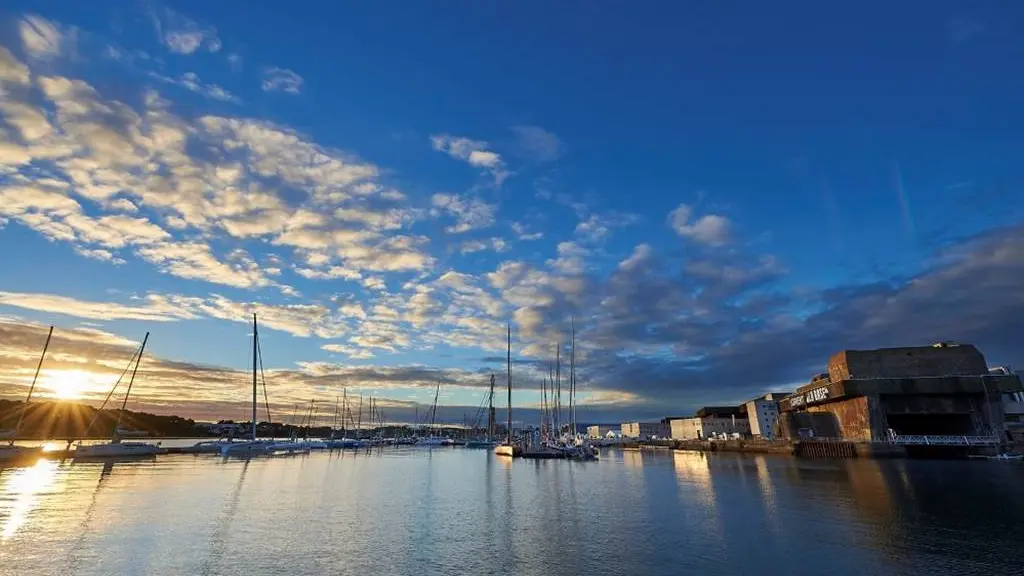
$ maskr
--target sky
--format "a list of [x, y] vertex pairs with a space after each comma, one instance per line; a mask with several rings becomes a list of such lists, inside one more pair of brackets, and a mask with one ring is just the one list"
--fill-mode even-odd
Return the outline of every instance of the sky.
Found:
[[337, 396], [377, 396], [388, 420], [410, 421], [429, 404], [440, 381], [441, 419], [460, 423], [484, 403], [491, 373], [505, 386], [506, 328], [511, 327], [512, 380], [518, 421], [533, 421], [556, 350], [567, 359], [574, 325], [580, 421], [611, 422], [676, 415], [802, 385], [838, 350], [918, 345], [950, 340], [975, 343], [993, 365], [1024, 365], [1024, 162], [1023, 6], [1015, 2], [833, 3], [628, 2], [401, 3], [251, 3], [14, 1], [0, 11], [0, 397], [24, 398], [51, 324], [56, 328], [40, 375], [39, 396], [100, 402], [146, 333], [151, 333], [129, 408], [205, 419], [244, 419], [250, 392], [252, 313], [258, 314], [268, 397], [277, 421], [313, 398], [330, 410]]

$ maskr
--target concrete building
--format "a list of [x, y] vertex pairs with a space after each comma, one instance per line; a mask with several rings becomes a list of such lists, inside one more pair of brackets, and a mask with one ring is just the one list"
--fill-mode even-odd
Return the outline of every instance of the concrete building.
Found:
[[662, 422], [630, 422], [621, 424], [621, 435], [625, 438], [633, 438], [645, 440], [659, 438], [668, 438], [670, 433], [667, 425]]
[[705, 407], [697, 411], [696, 416], [689, 418], [675, 418], [670, 421], [670, 433], [672, 439], [685, 440], [705, 439], [717, 437], [724, 435], [728, 436], [737, 433], [747, 437], [751, 434], [750, 422], [747, 417], [745, 404], [738, 407]]
[[896, 348], [862, 351], [847, 350], [833, 355], [828, 362], [827, 378], [818, 378], [779, 401], [780, 426], [787, 437], [834, 437], [856, 441], [887, 441], [897, 437], [922, 436], [1006, 438], [1005, 397], [1024, 390], [1019, 377], [1013, 374], [990, 373], [983, 356], [974, 346], [942, 343], [931, 346]]
[[785, 394], [770, 393], [763, 396], [756, 398], [745, 403], [747, 417], [749, 422], [750, 434], [755, 437], [770, 439], [774, 438], [779, 417], [778, 402]]
[[586, 428], [586, 434], [588, 438], [596, 439], [606, 437], [611, 432], [620, 432], [620, 426], [608, 425], [591, 425]]

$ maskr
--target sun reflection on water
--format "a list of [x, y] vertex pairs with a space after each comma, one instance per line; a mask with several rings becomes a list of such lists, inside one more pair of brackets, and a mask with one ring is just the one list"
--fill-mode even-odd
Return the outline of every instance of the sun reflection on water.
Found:
[[40, 495], [51, 490], [56, 481], [59, 463], [50, 460], [40, 459], [32, 466], [12, 471], [4, 483], [0, 505], [0, 517], [6, 516], [0, 534], [0, 541], [5, 541], [11, 538], [24, 525], [33, 509], [39, 504]]

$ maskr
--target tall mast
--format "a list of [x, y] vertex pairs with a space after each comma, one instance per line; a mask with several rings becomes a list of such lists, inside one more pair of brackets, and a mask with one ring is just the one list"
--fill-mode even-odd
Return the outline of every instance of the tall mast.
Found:
[[512, 437], [512, 392], [511, 369], [511, 338], [510, 323], [507, 326], [507, 396], [507, 439], [508, 445], [511, 445]]
[[342, 428], [343, 432], [342, 436], [344, 439], [347, 435], [346, 415], [350, 416], [347, 404], [347, 386], [343, 389], [342, 412]]
[[495, 375], [492, 373], [490, 378], [490, 382], [488, 420], [488, 433], [487, 431], [488, 440], [493, 440], [495, 433], [495, 429], [496, 421], [495, 417], [494, 398]]
[[546, 439], [547, 435], [547, 383], [546, 378], [542, 378], [541, 383], [542, 398], [541, 405], [541, 433], [542, 439]]
[[559, 340], [556, 350], [555, 383], [556, 390], [555, 411], [555, 422], [556, 432], [560, 434], [561, 422], [561, 405], [560, 356], [561, 344]]
[[340, 397], [336, 396], [336, 401], [334, 414], [331, 433], [331, 438], [333, 438], [336, 433], [338, 428], [337, 423], [338, 423], [339, 405]]
[[358, 410], [357, 427], [358, 431], [361, 436], [362, 427], [361, 420], [362, 416], [362, 412], [363, 396], [361, 391], [360, 393]]
[[431, 412], [431, 419], [430, 432], [432, 435], [436, 435], [435, 427], [436, 423], [437, 406], [439, 395], [439, 389], [441, 381], [439, 379], [436, 387], [434, 400]]
[[10, 441], [12, 446], [20, 430], [39, 375], [52, 335], [54, 328], [51, 324], [48, 335], [44, 345], [43, 351], [38, 364], [26, 399], [20, 411], [14, 434]]
[[252, 383], [252, 424], [251, 439], [255, 442], [257, 438], [257, 377], [258, 355], [258, 331], [256, 314], [254, 311], [253, 316], [253, 360]]
[[120, 425], [123, 413], [124, 413], [133, 383], [150, 333], [148, 331], [145, 336], [136, 359], [136, 363], [131, 375], [129, 383], [114, 429], [112, 436], [112, 441], [117, 441], [118, 437], [118, 433], [117, 431]]
[[569, 415], [571, 428], [571, 432], [574, 437], [577, 433], [576, 427], [575, 408], [575, 338], [574, 315], [571, 318], [571, 338], [570, 361], [570, 384]]

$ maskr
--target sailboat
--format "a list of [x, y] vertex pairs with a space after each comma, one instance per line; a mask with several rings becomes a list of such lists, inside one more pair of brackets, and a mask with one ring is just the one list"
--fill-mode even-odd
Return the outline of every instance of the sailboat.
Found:
[[[281, 441], [272, 439], [259, 440], [257, 421], [258, 396], [257, 371], [261, 361], [259, 345], [258, 327], [256, 314], [253, 312], [253, 355], [252, 384], [252, 417], [251, 436], [249, 440], [224, 443], [220, 451], [223, 456], [246, 456], [264, 454], [284, 454], [309, 453], [309, 448], [294, 440]], [[268, 406], [268, 421], [269, 419], [269, 404]], [[264, 393], [266, 392], [264, 381]]]
[[[79, 444], [76, 448], [74, 455], [75, 459], [90, 458], [143, 457], [156, 455], [165, 452], [160, 446], [142, 442], [121, 442], [120, 425], [141, 360], [145, 348], [148, 341], [149, 333], [147, 332], [135, 358], [135, 363], [129, 383], [111, 438], [110, 442], [90, 445]], [[114, 390], [119, 385], [120, 379], [114, 386]]]
[[465, 444], [465, 448], [493, 448], [497, 443], [493, 440], [495, 433], [495, 411], [493, 403], [494, 394], [495, 378], [494, 374], [491, 374], [488, 401], [488, 424], [486, 436], [469, 438]]
[[507, 431], [506, 440], [494, 449], [495, 455], [510, 457], [516, 457], [522, 455], [522, 448], [520, 445], [513, 443], [512, 430], [512, 398], [511, 394], [512, 390], [511, 371], [511, 335], [510, 324], [507, 328]]
[[575, 350], [575, 322], [573, 317], [571, 327], [569, 390], [569, 418], [568, 429], [562, 432], [560, 436], [553, 442], [548, 443], [548, 447], [564, 453], [567, 458], [578, 460], [596, 460], [598, 456], [598, 450], [589, 443], [590, 442], [577, 431], [576, 410], [576, 373]]
[[437, 386], [435, 392], [435, 396], [431, 412], [430, 431], [430, 435], [426, 437], [420, 438], [416, 441], [416, 446], [430, 447], [450, 445], [454, 443], [448, 438], [437, 435], [435, 427], [436, 423], [437, 406], [439, 395], [440, 380], [438, 380]]
[[7, 438], [10, 442], [5, 446], [0, 446], [0, 463], [33, 458], [39, 456], [42, 451], [41, 447], [18, 446], [14, 444], [22, 425], [48, 348], [54, 328], [50, 326], [48, 335], [26, 399], [19, 412], [19, 416], [14, 430], [0, 432], [0, 438]]

